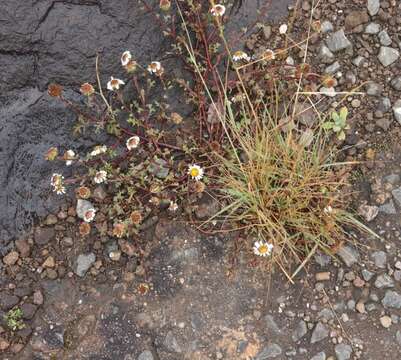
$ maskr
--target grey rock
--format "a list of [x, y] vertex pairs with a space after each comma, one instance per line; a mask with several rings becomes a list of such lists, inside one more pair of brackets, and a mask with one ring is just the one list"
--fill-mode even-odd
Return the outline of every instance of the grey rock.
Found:
[[366, 89], [366, 93], [371, 96], [380, 96], [383, 90], [383, 86], [379, 83], [371, 81], [371, 82], [368, 83]]
[[322, 340], [328, 337], [329, 333], [329, 331], [327, 327], [323, 324], [320, 322], [318, 322], [314, 329], [312, 333], [311, 342], [311, 344], [313, 344]]
[[347, 308], [350, 310], [355, 310], [356, 303], [355, 300], [351, 299], [349, 300], [348, 300], [347, 304]]
[[0, 309], [4, 311], [8, 311], [9, 310], [19, 303], [19, 299], [17, 296], [9, 294], [8, 292], [2, 291], [4, 292], [0, 292]]
[[94, 206], [90, 201], [82, 199], [78, 199], [77, 201], [76, 210], [77, 215], [80, 219], [84, 219], [84, 216], [87, 211], [91, 209], [94, 209]]
[[390, 288], [394, 287], [394, 282], [392, 278], [389, 275], [385, 274], [380, 274], [382, 275], [378, 275], [375, 281], [374, 286], [377, 288]]
[[391, 174], [386, 176], [385, 175], [384, 180], [387, 182], [393, 185], [394, 185], [400, 182], [400, 175], [398, 174]]
[[337, 254], [346, 265], [346, 266], [350, 267], [351, 266], [359, 260], [359, 255], [358, 251], [354, 248], [350, 246], [346, 245], [346, 246], [341, 247]]
[[381, 302], [382, 302], [382, 305], [386, 308], [393, 308], [400, 309], [401, 307], [401, 295], [395, 291], [391, 290], [387, 290], [384, 297]]
[[369, 23], [366, 27], [365, 29], [365, 33], [368, 34], [378, 34], [380, 31], [380, 24], [374, 23]]
[[154, 175], [160, 179], [164, 179], [168, 176], [169, 172], [168, 162], [161, 158], [157, 158], [149, 165], [148, 169], [149, 173], [150, 173]]
[[339, 70], [340, 68], [340, 63], [337, 61], [332, 64], [326, 67], [325, 72], [325, 73], [329, 74], [333, 74]]
[[369, 281], [373, 276], [375, 274], [365, 269], [363, 269], [362, 272], [362, 276], [365, 281]]
[[325, 352], [321, 351], [323, 352], [320, 352], [312, 357], [310, 360], [326, 360], [326, 356]]
[[360, 10], [362, 11], [354, 10], [356, 11], [352, 11], [346, 16], [345, 21], [345, 29], [350, 30], [363, 24], [368, 22], [369, 20], [369, 16], [366, 10]]
[[347, 49], [352, 47], [352, 44], [345, 35], [344, 31], [345, 30], [341, 29], [332, 34], [326, 41], [326, 43], [329, 49], [333, 52], [337, 52], [342, 50]]
[[266, 327], [274, 333], [278, 334], [281, 332], [279, 327], [275, 321], [273, 316], [269, 314], [264, 317]]
[[364, 57], [359, 55], [360, 56], [355, 57], [352, 61], [353, 64], [357, 67], [359, 67], [365, 62], [365, 58]]
[[398, 206], [401, 206], [401, 187], [397, 188], [392, 190], [392, 196], [393, 196], [395, 201]]
[[378, 35], [379, 39], [381, 45], [386, 46], [390, 46], [392, 42], [392, 40], [390, 36], [388, 34], [386, 30], [381, 30]]
[[393, 107], [393, 110], [394, 116], [396, 120], [400, 125], [401, 123], [401, 99], [396, 101]]
[[380, 0], [368, 0], [367, 3], [367, 7], [369, 14], [369, 15], [374, 16], [379, 12], [380, 6]]
[[307, 334], [308, 330], [305, 321], [301, 320], [300, 320], [292, 334], [292, 340], [295, 342], [299, 341], [299, 340]]
[[25, 303], [21, 305], [20, 309], [21, 309], [23, 314], [23, 318], [29, 320], [33, 318], [36, 312], [37, 308], [37, 306], [30, 303]]
[[358, 214], [362, 216], [363, 216], [366, 221], [369, 222], [373, 220], [377, 217], [379, 210], [380, 209], [376, 206], [373, 206], [365, 204], [362, 204], [358, 209]]
[[335, 58], [334, 54], [332, 53], [328, 47], [323, 44], [322, 44], [319, 49], [318, 55], [318, 59], [322, 62], [326, 64], [329, 64], [333, 62]]
[[396, 335], [396, 340], [399, 346], [401, 346], [401, 331], [399, 330], [397, 330]]
[[321, 31], [322, 33], [326, 33], [330, 32], [334, 30], [334, 27], [332, 23], [331, 22], [326, 20], [321, 23]]
[[391, 85], [394, 90], [401, 91], [401, 76], [396, 76], [396, 77], [392, 79], [390, 85], [391, 83]]
[[377, 108], [377, 109], [383, 113], [384, 113], [388, 112], [391, 108], [391, 100], [387, 97], [382, 97], [379, 101]]
[[263, 348], [258, 354], [255, 359], [256, 360], [262, 360], [274, 358], [279, 357], [277, 356], [281, 355], [282, 351], [281, 347], [277, 344], [273, 343]]
[[90, 253], [88, 254], [81, 254], [77, 257], [74, 270], [75, 274], [81, 277], [83, 277], [92, 265], [96, 260], [96, 257], [94, 253]]
[[393, 275], [395, 280], [398, 282], [401, 281], [401, 270], [395, 270]]
[[327, 321], [328, 321], [334, 318], [335, 314], [334, 313], [331, 309], [327, 308], [323, 308], [318, 314], [317, 318], [320, 320], [323, 319]]
[[177, 341], [177, 340], [174, 335], [171, 331], [169, 331], [166, 336], [164, 341], [164, 345], [168, 351], [172, 352], [181, 353], [182, 351], [182, 350]]
[[335, 352], [337, 359], [338, 360], [347, 360], [351, 358], [352, 351], [352, 347], [350, 345], [343, 343], [342, 343], [335, 346]]
[[381, 212], [389, 215], [393, 215], [397, 213], [396, 209], [395, 208], [393, 200], [390, 199], [389, 202], [388, 202], [384, 204], [379, 207], [379, 212]]
[[328, 255], [323, 253], [317, 253], [314, 257], [315, 262], [321, 266], [319, 267], [324, 267], [328, 266], [331, 262], [331, 256]]
[[43, 228], [37, 228], [35, 231], [34, 240], [35, 238], [35, 243], [38, 245], [45, 245], [55, 237], [55, 229], [52, 227], [45, 227]]
[[398, 60], [400, 54], [398, 50], [390, 47], [385, 46], [381, 46], [378, 56], [378, 58], [382, 65], [386, 67], [392, 64], [396, 61]]
[[371, 254], [371, 258], [372, 258], [374, 262], [376, 267], [383, 269], [386, 268], [387, 258], [387, 256], [385, 252], [383, 251], [376, 251]]
[[137, 360], [154, 360], [154, 358], [151, 352], [152, 351], [146, 350], [144, 351], [139, 355]]

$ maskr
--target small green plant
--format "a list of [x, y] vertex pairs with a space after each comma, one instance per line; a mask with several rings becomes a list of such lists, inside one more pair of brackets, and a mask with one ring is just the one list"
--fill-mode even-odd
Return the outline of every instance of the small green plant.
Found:
[[19, 307], [9, 310], [4, 318], [5, 318], [6, 323], [8, 328], [9, 328], [13, 331], [20, 330], [25, 328], [25, 324], [22, 318], [23, 314], [23, 312]]
[[346, 107], [342, 107], [338, 114], [335, 110], [331, 115], [331, 120], [328, 121], [324, 123], [322, 127], [327, 130], [334, 130], [332, 131], [336, 133], [338, 139], [340, 140], [344, 140], [346, 136], [344, 131], [350, 128], [348, 124], [347, 123], [348, 109]]

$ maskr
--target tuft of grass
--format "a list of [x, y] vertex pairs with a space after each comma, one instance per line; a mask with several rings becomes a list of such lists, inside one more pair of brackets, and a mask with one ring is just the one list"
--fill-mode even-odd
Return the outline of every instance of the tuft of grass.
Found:
[[[306, 45], [305, 57], [294, 73], [278, 58], [273, 64], [265, 64], [265, 59], [257, 60], [242, 66], [237, 66], [231, 54], [231, 50], [224, 36], [224, 27], [218, 18], [216, 22], [229, 63], [223, 76], [219, 76], [219, 92], [213, 91], [202, 74], [196, 52], [191, 42], [190, 34], [182, 15], [183, 25], [187, 32], [186, 48], [192, 63], [225, 133], [225, 153], [209, 155], [217, 171], [214, 180], [222, 204], [228, 204], [202, 225], [218, 221], [231, 223], [233, 230], [244, 230], [253, 238], [273, 245], [273, 250], [268, 259], [282, 270], [291, 281], [318, 250], [332, 255], [349, 237], [347, 231], [350, 227], [359, 230], [372, 232], [355, 218], [347, 209], [347, 164], [334, 162], [336, 153], [329, 140], [333, 127], [321, 126], [334, 114], [333, 122], [343, 141], [345, 137], [346, 122], [346, 108], [341, 109], [341, 126], [337, 126], [338, 113], [320, 113], [318, 104], [323, 101], [320, 91], [304, 91], [312, 86], [309, 65], [305, 62], [310, 31], [302, 42]], [[297, 121], [297, 111], [299, 103], [308, 104], [318, 120], [314, 127], [304, 126]], [[233, 79], [234, 74], [236, 78], [237, 98], [242, 100], [233, 103], [225, 78]], [[255, 91], [256, 78], [251, 74], [264, 73], [270, 87], [267, 91], [260, 87]], [[285, 76], [277, 77], [273, 69], [281, 69]], [[292, 46], [276, 53], [290, 51]], [[249, 250], [253, 244], [247, 244]]]
[[23, 314], [22, 310], [21, 309], [17, 307], [8, 311], [4, 318], [8, 328], [12, 330], [13, 331], [24, 329], [26, 325], [25, 324], [22, 318]]

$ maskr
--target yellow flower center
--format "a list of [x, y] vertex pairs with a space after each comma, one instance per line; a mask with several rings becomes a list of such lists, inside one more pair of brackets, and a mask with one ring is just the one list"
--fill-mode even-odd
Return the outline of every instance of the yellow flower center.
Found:
[[191, 169], [190, 173], [192, 177], [197, 177], [199, 174], [199, 170], [196, 168], [192, 168], [194, 169]]
[[262, 254], [264, 254], [268, 252], [268, 248], [267, 245], [261, 245], [259, 248], [259, 252]]

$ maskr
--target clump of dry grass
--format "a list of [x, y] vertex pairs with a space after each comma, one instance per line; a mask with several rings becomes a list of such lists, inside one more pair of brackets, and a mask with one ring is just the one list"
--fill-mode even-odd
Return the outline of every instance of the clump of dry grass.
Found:
[[226, 126], [235, 147], [235, 155], [227, 156], [214, 156], [219, 169], [217, 180], [223, 201], [229, 204], [217, 216], [224, 215], [224, 221], [228, 220], [264, 241], [274, 246], [271, 258], [287, 274], [293, 265], [300, 264], [318, 249], [330, 254], [346, 239], [344, 226], [360, 224], [345, 209], [344, 195], [345, 179], [344, 173], [336, 170], [336, 164], [331, 163], [333, 156], [323, 134], [316, 132], [307, 147], [303, 142], [303, 136], [290, 131], [286, 133], [279, 124], [279, 119], [271, 116], [267, 108], [255, 117], [245, 104], [241, 113], [245, 124], [240, 127], [236, 126], [235, 118], [225, 117]]
[[[282, 270], [291, 281], [317, 250], [332, 254], [349, 238], [346, 229], [350, 227], [365, 231], [370, 231], [347, 210], [346, 164], [334, 163], [335, 154], [328, 142], [329, 134], [321, 126], [331, 113], [320, 113], [318, 105], [322, 98], [318, 91], [311, 90], [314, 85], [309, 82], [306, 87], [303, 81], [308, 75], [309, 67], [306, 63], [306, 54], [303, 63], [288, 71], [284, 62], [277, 61], [273, 68], [286, 75], [280, 80], [264, 65], [268, 59], [262, 58], [241, 67], [234, 61], [228, 44], [224, 37], [224, 31], [221, 20], [217, 19], [216, 25], [219, 29], [231, 67], [227, 67], [227, 73], [219, 77], [220, 92], [211, 90], [199, 69], [196, 53], [193, 49], [188, 30], [186, 47], [191, 61], [208, 95], [210, 103], [224, 130], [226, 142], [225, 152], [210, 155], [218, 172], [215, 180], [222, 203], [228, 204], [205, 223], [210, 224], [211, 220], [231, 223], [233, 229], [242, 229], [264, 244], [273, 245], [273, 249], [268, 258]], [[298, 126], [297, 121], [297, 107], [302, 100], [319, 120], [314, 127]], [[241, 101], [232, 102], [231, 93], [226, 84], [229, 77], [232, 83], [233, 73], [236, 77], [237, 91], [236, 98]], [[248, 73], [246, 67], [251, 67], [251, 74], [260, 73], [266, 74], [261, 81]], [[265, 83], [269, 85], [269, 90], [261, 93]], [[289, 52], [289, 48], [279, 50], [277, 54]], [[308, 38], [303, 43], [307, 48]], [[259, 81], [258, 90], [254, 90]]]

